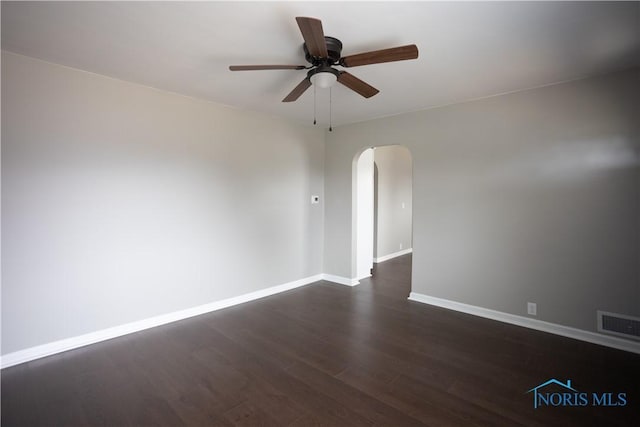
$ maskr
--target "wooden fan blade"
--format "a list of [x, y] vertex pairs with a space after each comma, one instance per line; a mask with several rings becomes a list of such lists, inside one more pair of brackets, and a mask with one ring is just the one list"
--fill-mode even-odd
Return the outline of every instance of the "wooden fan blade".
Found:
[[233, 65], [229, 66], [229, 70], [234, 71], [241, 71], [262, 70], [301, 70], [307, 68], [302, 65]]
[[309, 78], [306, 78], [298, 84], [283, 100], [282, 102], [291, 102], [296, 100], [311, 86], [311, 82]]
[[418, 58], [418, 49], [416, 45], [408, 45], [404, 46], [380, 50], [351, 55], [341, 58], [340, 65], [347, 67], [352, 67], [365, 65], [414, 59]]
[[310, 55], [317, 58], [328, 58], [328, 53], [321, 21], [319, 19], [306, 17], [295, 17]]
[[341, 72], [337, 79], [338, 82], [342, 84], [356, 92], [366, 98], [369, 98], [379, 93], [379, 90], [371, 86], [370, 85], [347, 72]]

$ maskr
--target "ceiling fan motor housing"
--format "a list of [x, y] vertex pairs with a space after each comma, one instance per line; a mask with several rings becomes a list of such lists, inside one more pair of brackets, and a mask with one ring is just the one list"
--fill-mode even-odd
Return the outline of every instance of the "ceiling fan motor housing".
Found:
[[306, 61], [310, 63], [315, 66], [325, 63], [328, 65], [333, 65], [339, 63], [341, 56], [342, 46], [343, 48], [342, 42], [336, 38], [327, 36], [324, 37], [328, 53], [328, 57], [326, 59], [318, 58], [311, 56], [305, 43], [303, 46]]

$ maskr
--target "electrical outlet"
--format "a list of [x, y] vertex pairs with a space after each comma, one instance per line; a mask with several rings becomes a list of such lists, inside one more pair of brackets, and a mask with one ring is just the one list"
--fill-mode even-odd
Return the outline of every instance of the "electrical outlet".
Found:
[[399, 245], [400, 250], [404, 249], [403, 248], [403, 244], [401, 242]]
[[403, 210], [404, 208], [405, 210], [405, 204], [403, 201], [401, 205]]
[[319, 202], [319, 196], [315, 195], [312, 195], [311, 198], [311, 203], [314, 204], [318, 204]]
[[537, 305], [536, 303], [528, 302], [527, 305], [527, 313], [530, 315], [536, 316], [537, 314]]

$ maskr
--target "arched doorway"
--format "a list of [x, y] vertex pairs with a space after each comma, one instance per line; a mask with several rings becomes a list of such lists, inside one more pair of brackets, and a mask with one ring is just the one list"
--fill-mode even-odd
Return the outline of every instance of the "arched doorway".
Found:
[[379, 263], [412, 252], [412, 206], [413, 168], [411, 154], [406, 147], [399, 145], [390, 145], [363, 149], [355, 156], [353, 165], [352, 238], [352, 271], [358, 280], [368, 277], [371, 273], [374, 263]]

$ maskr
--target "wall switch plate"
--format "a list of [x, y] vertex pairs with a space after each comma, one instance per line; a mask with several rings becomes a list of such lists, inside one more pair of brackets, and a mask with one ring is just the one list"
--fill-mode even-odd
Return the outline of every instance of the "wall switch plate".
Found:
[[536, 303], [528, 302], [527, 305], [527, 313], [530, 315], [536, 316], [537, 314], [537, 305]]
[[311, 198], [311, 203], [314, 204], [318, 204], [319, 202], [319, 196], [315, 195], [312, 195]]

